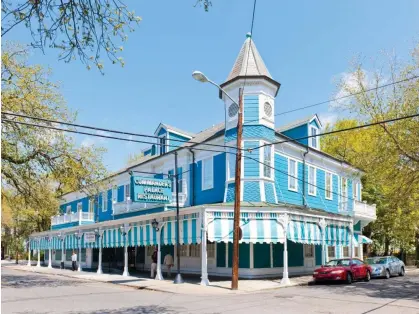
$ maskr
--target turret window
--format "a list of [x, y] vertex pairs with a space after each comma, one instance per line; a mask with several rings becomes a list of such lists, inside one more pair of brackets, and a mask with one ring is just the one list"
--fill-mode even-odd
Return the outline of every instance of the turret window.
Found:
[[316, 168], [312, 166], [309, 166], [308, 169], [308, 194], [314, 196], [316, 196]]
[[264, 177], [268, 178], [272, 178], [272, 147], [269, 145], [263, 147], [264, 151], [264, 155], [263, 160], [264, 164], [263, 167], [263, 171]]
[[319, 138], [318, 133], [319, 135], [318, 129], [315, 127], [311, 126], [310, 129], [310, 136], [313, 136], [309, 138], [310, 142], [310, 147], [318, 149], [319, 147]]

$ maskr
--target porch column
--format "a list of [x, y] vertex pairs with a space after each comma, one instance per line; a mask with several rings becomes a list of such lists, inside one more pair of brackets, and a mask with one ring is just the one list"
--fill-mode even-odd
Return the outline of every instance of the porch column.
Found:
[[52, 238], [50, 235], [48, 239], [49, 255], [48, 264], [48, 268], [52, 268], [52, 251], [51, 246]]
[[78, 241], [79, 253], [78, 272], [81, 272], [82, 271], [81, 262], [81, 243], [82, 235], [83, 235], [81, 231], [79, 229], [78, 236]]
[[31, 266], [31, 251], [30, 244], [29, 242], [28, 249], [28, 262], [27, 266]]
[[40, 267], [41, 267], [40, 260], [40, 240], [38, 240], [38, 245], [37, 256], [38, 254], [37, 259], [37, 265], [35, 266]]
[[65, 264], [65, 236], [63, 235], [61, 240], [62, 252], [61, 260], [61, 264], [63, 268], [61, 269], [65, 269], [64, 262]]
[[102, 243], [104, 230], [100, 230], [98, 231], [99, 243], [99, 250], [98, 263], [98, 267], [97, 274], [103, 274], [102, 265]]
[[353, 258], [354, 258], [354, 242], [353, 244], [354, 233], [353, 222], [351, 222], [350, 225], [350, 257]]
[[326, 222], [324, 218], [320, 221], [320, 226], [322, 234], [322, 256], [321, 261], [322, 265], [325, 265], [327, 261], [326, 254]]
[[284, 217], [283, 221], [284, 231], [284, 243], [283, 262], [283, 277], [281, 280], [281, 285], [286, 285], [290, 284], [290, 282], [288, 274], [288, 257], [287, 244], [287, 240], [288, 220], [289, 222], [288, 214], [285, 214]]
[[157, 267], [155, 280], [164, 280], [161, 269], [161, 233], [165, 224], [166, 223], [162, 223], [161, 227], [156, 230], [157, 232], [157, 245], [158, 249], [157, 254]]
[[123, 228], [124, 232], [124, 270], [122, 276], [126, 277], [129, 276], [130, 276], [128, 269], [128, 233], [130, 229], [130, 227], [128, 224], [124, 224]]
[[204, 209], [203, 213], [201, 213], [202, 217], [201, 236], [201, 282], [200, 284], [204, 286], [209, 286], [210, 284], [208, 277], [207, 253], [207, 223], [205, 209]]

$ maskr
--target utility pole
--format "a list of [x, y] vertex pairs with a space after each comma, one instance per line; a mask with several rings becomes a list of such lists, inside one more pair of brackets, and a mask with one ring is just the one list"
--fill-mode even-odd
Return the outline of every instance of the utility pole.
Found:
[[239, 108], [238, 112], [237, 135], [236, 167], [235, 178], [235, 191], [234, 214], [234, 221], [233, 244], [232, 273], [232, 281], [231, 290], [238, 290], [238, 281], [239, 259], [239, 251], [240, 229], [239, 225], [240, 219], [240, 207], [241, 185], [241, 152], [242, 132], [243, 124], [242, 117], [243, 113], [242, 96], [242, 87], [239, 90]]
[[177, 270], [177, 274], [174, 281], [175, 284], [180, 284], [184, 282], [181, 275], [180, 270], [180, 237], [179, 232], [180, 228], [179, 219], [179, 183], [178, 162], [178, 154], [175, 150], [174, 154], [175, 156], [175, 177], [176, 199], [176, 244]]

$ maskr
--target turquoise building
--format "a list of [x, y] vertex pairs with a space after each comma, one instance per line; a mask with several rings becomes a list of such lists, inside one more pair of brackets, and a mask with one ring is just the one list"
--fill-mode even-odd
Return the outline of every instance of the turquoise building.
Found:
[[[143, 151], [143, 157], [136, 164], [121, 170], [106, 179], [106, 188], [97, 195], [87, 195], [80, 191], [69, 193], [64, 196], [57, 216], [51, 217], [51, 230], [30, 235], [30, 251], [45, 251], [49, 267], [65, 264], [70, 267], [72, 250], [79, 250], [79, 269], [97, 269], [98, 273], [115, 270], [127, 275], [131, 270], [150, 270], [152, 252], [157, 245], [163, 256], [169, 251], [174, 256], [176, 221], [175, 198], [165, 204], [138, 202], [133, 194], [131, 175], [140, 173], [143, 178], [158, 179], [170, 178], [172, 195], [177, 191], [173, 176], [176, 172], [174, 154], [178, 157], [180, 220], [180, 272], [201, 274], [203, 285], [209, 284], [208, 276], [230, 276], [232, 263], [233, 219], [233, 204], [235, 196], [235, 160], [238, 113], [238, 106], [221, 92], [220, 97], [226, 106], [226, 121], [196, 134], [162, 123], [155, 129], [156, 143]], [[322, 124], [317, 114], [278, 128], [275, 123], [275, 99], [280, 90], [280, 83], [271, 76], [254, 43], [249, 36], [245, 41], [227, 78], [221, 87], [238, 101], [239, 90], [243, 87], [243, 127], [241, 177], [241, 208], [240, 225], [242, 232], [239, 254], [239, 274], [241, 278], [280, 277], [287, 283], [289, 274], [307, 274], [331, 258], [350, 256], [362, 257], [362, 243], [369, 240], [361, 235], [364, 226], [376, 219], [376, 207], [362, 202], [362, 171], [321, 151], [321, 137], [315, 137], [322, 131]]]

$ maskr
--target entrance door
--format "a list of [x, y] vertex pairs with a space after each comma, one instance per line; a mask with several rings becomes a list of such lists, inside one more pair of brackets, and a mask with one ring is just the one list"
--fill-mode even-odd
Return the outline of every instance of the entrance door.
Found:
[[314, 268], [315, 266], [314, 249], [314, 245], [308, 244], [304, 244], [304, 266], [307, 268]]

